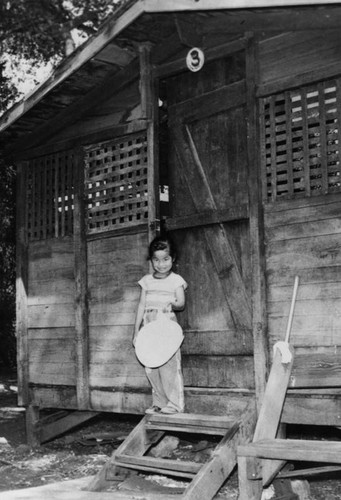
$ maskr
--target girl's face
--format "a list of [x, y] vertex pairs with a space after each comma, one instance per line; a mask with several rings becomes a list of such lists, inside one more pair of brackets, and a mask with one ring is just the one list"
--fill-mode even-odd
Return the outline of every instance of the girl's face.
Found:
[[173, 259], [169, 254], [169, 250], [159, 250], [155, 251], [151, 260], [154, 271], [154, 276], [158, 278], [164, 278], [169, 275], [172, 268], [173, 263]]

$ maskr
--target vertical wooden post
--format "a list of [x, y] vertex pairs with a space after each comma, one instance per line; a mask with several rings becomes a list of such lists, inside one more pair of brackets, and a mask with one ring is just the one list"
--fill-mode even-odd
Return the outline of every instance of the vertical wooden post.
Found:
[[149, 242], [153, 239], [158, 232], [160, 228], [159, 197], [159, 179], [158, 156], [158, 98], [157, 81], [153, 76], [151, 60], [151, 44], [146, 43], [139, 46], [140, 62], [140, 83], [141, 103], [142, 117], [146, 119], [147, 123], [148, 164], [148, 212], [149, 232], [148, 230]]
[[84, 152], [82, 148], [77, 148], [74, 152], [74, 226], [74, 256], [75, 286], [75, 314], [76, 368], [77, 404], [79, 409], [85, 410], [90, 408], [89, 385], [89, 350], [88, 317], [87, 282], [87, 251], [85, 225], [84, 194]]
[[29, 404], [29, 384], [28, 361], [28, 307], [27, 303], [28, 295], [28, 247], [27, 224], [27, 179], [29, 164], [23, 161], [17, 164], [17, 171], [16, 182], [17, 186], [16, 195], [16, 295], [16, 326], [17, 348], [17, 365], [18, 387], [18, 404], [25, 406]]
[[40, 435], [39, 418], [39, 407], [33, 404], [26, 407], [26, 436], [27, 444], [32, 447], [39, 446], [41, 443]]
[[262, 197], [262, 185], [259, 148], [258, 103], [256, 96], [256, 92], [258, 61], [258, 54], [256, 41], [252, 34], [248, 34], [246, 54], [247, 113], [248, 139], [249, 192], [250, 220], [251, 265], [252, 273], [252, 324], [254, 347], [254, 359], [255, 385], [257, 401], [257, 408], [259, 409], [264, 395], [268, 366], [268, 350], [266, 300], [265, 261], [264, 238], [264, 227]]

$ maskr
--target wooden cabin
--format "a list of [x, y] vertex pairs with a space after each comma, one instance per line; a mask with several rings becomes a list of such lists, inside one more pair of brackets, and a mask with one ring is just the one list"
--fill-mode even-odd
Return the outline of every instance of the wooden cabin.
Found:
[[[336, 422], [340, 421], [341, 271], [340, 233], [341, 229], [341, 39], [340, 34], [341, 6], [336, 2], [217, 0], [125, 0], [95, 36], [64, 60], [44, 83], [0, 118], [0, 145], [7, 162], [16, 165], [18, 174], [17, 311], [19, 402], [34, 413], [44, 408], [93, 412], [142, 414], [152, 398], [143, 368], [137, 361], [132, 344], [132, 331], [139, 294], [138, 280], [148, 271], [147, 245], [162, 225], [170, 231], [179, 248], [178, 270], [189, 283], [186, 310], [178, 315], [186, 336], [182, 347], [186, 408], [190, 412], [220, 415], [241, 413], [251, 398], [262, 399], [274, 342], [284, 339], [295, 275], [300, 281], [290, 340], [297, 350], [291, 381], [292, 388], [304, 387], [303, 396], [292, 391], [285, 404], [287, 420], [299, 424], [307, 413], [319, 412]], [[319, 389], [321, 367], [329, 374], [323, 380], [324, 390]]]

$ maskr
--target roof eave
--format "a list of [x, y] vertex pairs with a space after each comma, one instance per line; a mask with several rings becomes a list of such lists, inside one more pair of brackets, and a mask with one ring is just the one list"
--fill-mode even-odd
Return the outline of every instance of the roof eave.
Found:
[[64, 59], [48, 78], [37, 87], [21, 101], [8, 110], [0, 119], [0, 133], [3, 131], [34, 106], [58, 85], [75, 72], [98, 53], [120, 33], [140, 16], [144, 12], [143, 5], [143, 1], [137, 0], [132, 6], [119, 17], [113, 16], [105, 23], [97, 34], [86, 42], [68, 57]]

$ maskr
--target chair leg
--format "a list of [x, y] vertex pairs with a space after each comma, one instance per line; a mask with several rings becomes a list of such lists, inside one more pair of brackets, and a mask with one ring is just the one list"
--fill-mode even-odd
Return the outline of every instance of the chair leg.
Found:
[[254, 460], [252, 457], [248, 457], [238, 456], [238, 473], [239, 489], [239, 493], [238, 500], [261, 500], [262, 492], [262, 481], [259, 479], [249, 479], [248, 474], [248, 470], [250, 470], [250, 466], [254, 464]]

